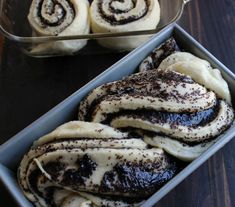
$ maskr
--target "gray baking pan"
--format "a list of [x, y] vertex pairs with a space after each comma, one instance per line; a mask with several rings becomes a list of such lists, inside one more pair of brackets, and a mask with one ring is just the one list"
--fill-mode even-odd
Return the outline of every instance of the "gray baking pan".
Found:
[[[177, 24], [172, 24], [154, 36], [147, 42], [126, 56], [86, 85], [72, 95], [22, 131], [0, 146], [0, 179], [12, 196], [20, 206], [28, 207], [33, 206], [24, 196], [19, 187], [16, 180], [16, 170], [23, 155], [29, 148], [34, 140], [51, 131], [58, 126], [70, 120], [73, 120], [77, 115], [77, 110], [80, 100], [90, 91], [94, 88], [104, 83], [120, 79], [134, 72], [142, 60], [155, 48], [171, 36], [174, 36], [180, 46], [187, 51], [207, 60], [215, 67], [220, 69], [225, 79], [228, 83], [231, 91], [233, 102], [235, 99], [235, 75], [230, 71], [204, 48], [182, 29]], [[144, 203], [142, 207], [148, 207], [153, 205], [159, 201], [164, 196], [178, 184], [188, 176], [217, 151], [233, 138], [235, 134], [234, 125], [222, 135], [220, 140], [216, 143], [197, 159], [191, 163], [182, 171], [159, 190]]]

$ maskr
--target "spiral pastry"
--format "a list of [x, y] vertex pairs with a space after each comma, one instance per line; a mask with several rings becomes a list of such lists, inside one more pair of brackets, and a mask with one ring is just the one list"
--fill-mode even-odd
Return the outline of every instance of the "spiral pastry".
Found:
[[[175, 43], [170, 39], [164, 44], [159, 48], [155, 50], [140, 64], [139, 69], [141, 71], [151, 70], [156, 68], [164, 70], [173, 70], [190, 76], [197, 82], [205, 86], [209, 89], [213, 91], [221, 98], [226, 100], [231, 105], [231, 98], [229, 90], [228, 85], [222, 76], [220, 71], [217, 69], [213, 69], [209, 62], [205, 60], [199, 58], [187, 52], [179, 52], [176, 48]], [[166, 54], [168, 54], [166, 58], [162, 59]]]
[[[28, 20], [36, 35], [41, 36], [66, 36], [77, 35], [88, 34], [90, 29], [90, 23], [88, 11], [89, 7], [89, 2], [86, 0], [33, 0], [30, 9], [28, 16]], [[33, 47], [32, 53], [37, 53], [44, 52], [53, 53], [60, 52], [71, 53], [75, 52], [83, 47], [87, 42], [83, 40], [77, 40], [75, 41], [63, 41], [50, 43], [40, 44], [34, 48]]]
[[171, 37], [165, 42], [151, 52], [151, 54], [146, 57], [141, 63], [139, 67], [139, 71], [151, 70], [159, 67], [160, 64], [165, 58], [174, 53], [180, 51], [180, 49], [175, 40], [173, 37]]
[[[91, 5], [90, 9], [91, 21], [91, 28], [94, 33], [106, 33], [111, 32], [111, 33], [132, 31], [145, 30], [155, 29], [160, 19], [160, 8], [158, 0], [94, 0]], [[99, 43], [106, 47], [110, 48], [119, 49], [132, 49], [136, 47], [147, 39], [146, 35], [145, 37], [115, 38], [110, 38], [106, 40], [100, 40]]]
[[179, 162], [166, 155], [163, 150], [155, 148], [149, 149], [144, 141], [138, 138], [132, 138], [126, 133], [124, 133], [102, 124], [77, 121], [73, 121], [63, 125], [36, 141], [33, 146], [24, 157], [18, 170], [18, 181], [26, 197], [38, 206], [63, 206], [70, 207], [74, 206], [79, 207], [104, 206], [111, 207], [117, 206], [124, 207], [139, 206], [144, 199], [152, 194], [178, 172], [180, 168]]
[[[215, 91], [209, 90], [199, 83], [205, 83], [206, 75], [212, 74], [206, 70], [214, 70], [207, 67], [202, 71], [203, 67], [199, 64], [199, 74], [194, 69], [195, 65], [191, 63], [186, 66], [182, 64], [185, 72], [193, 77], [178, 72], [180, 67], [174, 63], [165, 69], [157, 69], [138, 73], [130, 76], [122, 80], [103, 85], [95, 89], [81, 102], [79, 110], [79, 119], [89, 121], [105, 123], [110, 125], [115, 128], [135, 128], [147, 131], [154, 132], [152, 137], [147, 133], [144, 140], [151, 145], [165, 149], [169, 153], [183, 160], [189, 161], [195, 159], [211, 145], [220, 134], [230, 126], [234, 118], [234, 112], [230, 104], [231, 99], [223, 99], [223, 97], [219, 97], [217, 93], [219, 86], [213, 87], [213, 80], [219, 77], [217, 73], [211, 81], [211, 88]], [[168, 60], [162, 62], [161, 68], [165, 64], [169, 64], [171, 58], [169, 55]], [[225, 92], [229, 95], [229, 90], [222, 87]], [[203, 60], [204, 65], [209, 63]], [[173, 62], [177, 58], [172, 58]], [[201, 79], [198, 78], [201, 74]], [[224, 81], [220, 82], [223, 85]]]

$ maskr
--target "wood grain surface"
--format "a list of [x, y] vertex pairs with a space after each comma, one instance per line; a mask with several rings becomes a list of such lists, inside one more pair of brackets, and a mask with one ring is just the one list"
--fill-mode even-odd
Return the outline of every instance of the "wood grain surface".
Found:
[[[0, 83], [0, 144], [5, 141], [39, 117], [90, 80], [126, 54], [119, 54], [93, 55], [47, 59], [37, 59], [28, 57], [22, 54], [14, 43], [5, 40], [3, 46], [3, 53], [1, 54]], [[231, 207], [235, 206], [235, 140], [233, 140], [179, 185], [159, 202], [155, 207]], [[235, 72], [235, 0], [193, 0], [186, 7], [179, 24], [205, 47], [228, 67]], [[16, 206], [11, 198], [5, 191], [0, 183], [0, 207], [12, 207]]]

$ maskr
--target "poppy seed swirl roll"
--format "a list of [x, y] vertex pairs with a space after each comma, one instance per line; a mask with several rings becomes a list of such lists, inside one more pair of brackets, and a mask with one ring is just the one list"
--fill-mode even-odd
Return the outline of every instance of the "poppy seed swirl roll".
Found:
[[[144, 30], [148, 30], [155, 29], [160, 19], [160, 8], [158, 0], [94, 0], [91, 5], [90, 9], [91, 21], [91, 28], [94, 33], [105, 33], [112, 32], [110, 33], [133, 31]], [[120, 49], [127, 48], [131, 49], [136, 47], [142, 42], [146, 40], [146, 37], [142, 37], [128, 38], [114, 38], [106, 40], [99, 41], [102, 45], [106, 47]]]
[[[90, 29], [90, 22], [88, 13], [89, 3], [87, 0], [33, 0], [31, 4], [30, 10], [28, 15], [28, 19], [31, 26], [33, 30], [37, 36], [66, 36], [77, 35], [88, 34]], [[72, 53], [82, 48], [86, 43], [86, 41], [64, 41], [48, 43], [40, 44], [34, 48], [33, 47], [32, 53], [37, 53], [45, 51], [52, 53], [56, 51], [63, 51], [67, 53]]]
[[178, 59], [184, 59], [180, 56], [197, 58], [189, 53], [185, 54], [174, 53], [162, 61], [158, 69], [146, 70], [129, 76], [121, 80], [102, 85], [93, 90], [80, 104], [79, 113], [79, 119], [82, 120], [108, 124], [115, 128], [121, 128], [128, 129], [132, 128], [153, 133], [154, 136], [145, 135], [144, 141], [153, 146], [162, 148], [170, 154], [184, 161], [190, 161], [196, 158], [212, 145], [220, 134], [230, 127], [234, 119], [234, 111], [231, 105], [231, 100], [228, 86], [218, 69], [212, 69], [207, 61], [201, 60], [197, 60], [185, 62], [177, 62]]
[[65, 124], [37, 140], [25, 156], [24, 156], [18, 169], [18, 181], [25, 196], [37, 206], [50, 207], [59, 207], [63, 206], [70, 207], [74, 206], [79, 207], [88, 207], [97, 206], [112, 207], [116, 206], [125, 207], [134, 207], [140, 206], [141, 202], [151, 195], [175, 175], [182, 167], [182, 163], [167, 155], [162, 149], [154, 148], [149, 149], [147, 145], [141, 138], [131, 138], [130, 134], [121, 132], [111, 127], [97, 123], [93, 123], [77, 121], [73, 121]]

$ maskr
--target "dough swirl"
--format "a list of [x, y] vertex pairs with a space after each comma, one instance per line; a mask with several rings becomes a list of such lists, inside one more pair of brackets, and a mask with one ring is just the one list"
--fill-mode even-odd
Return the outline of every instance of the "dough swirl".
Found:
[[[88, 12], [89, 2], [86, 0], [33, 0], [29, 11], [28, 18], [30, 24], [37, 36], [66, 36], [77, 35], [88, 34], [90, 29], [90, 22]], [[72, 40], [70, 41], [63, 41], [47, 43], [40, 44], [34, 48], [33, 47], [32, 53], [36, 54], [42, 52], [55, 53], [60, 51], [66, 53], [72, 53], [82, 48], [87, 42], [83, 40]]]
[[143, 199], [144, 199], [152, 194], [179, 171], [179, 167], [174, 159], [165, 154], [163, 150], [155, 148], [149, 149], [144, 141], [138, 138], [130, 138], [127, 133], [123, 133], [108, 126], [97, 123], [90, 123], [78, 121], [73, 121], [63, 125], [36, 141], [33, 146], [24, 157], [18, 170], [18, 180], [23, 191], [27, 198], [38, 206], [65, 206], [69, 204], [80, 207], [85, 206], [117, 206], [124, 207], [139, 206]]
[[[102, 33], [113, 32], [111, 33], [122, 32], [155, 29], [160, 19], [160, 8], [158, 0], [94, 0], [91, 5], [90, 9], [91, 21], [91, 28], [94, 33]], [[146, 40], [146, 37], [134, 37], [130, 38], [115, 38], [104, 40], [100, 40], [99, 43], [106, 47], [120, 49], [129, 49], [137, 47], [140, 43]]]
[[[190, 161], [198, 156], [214, 143], [214, 140], [232, 124], [234, 117], [234, 113], [233, 109], [230, 105], [230, 94], [226, 83], [220, 74], [213, 69], [208, 67], [211, 65], [206, 61], [198, 58], [188, 53], [183, 53], [183, 57], [177, 52], [163, 60], [158, 69], [147, 70], [137, 73], [118, 81], [102, 85], [92, 91], [81, 103], [79, 109], [79, 119], [89, 121], [108, 124], [115, 128], [131, 128], [154, 132], [153, 141], [148, 137], [143, 140], [153, 146], [163, 148], [169, 153], [183, 160]], [[186, 58], [195, 61], [190, 64], [189, 60], [186, 64], [176, 61]], [[216, 75], [212, 78], [204, 77], [205, 75], [210, 77], [215, 71]], [[200, 73], [196, 72], [197, 65], [200, 69]], [[162, 65], [166, 65], [164, 69]], [[204, 86], [208, 86], [209, 90]], [[178, 149], [179, 153], [176, 153]]]

